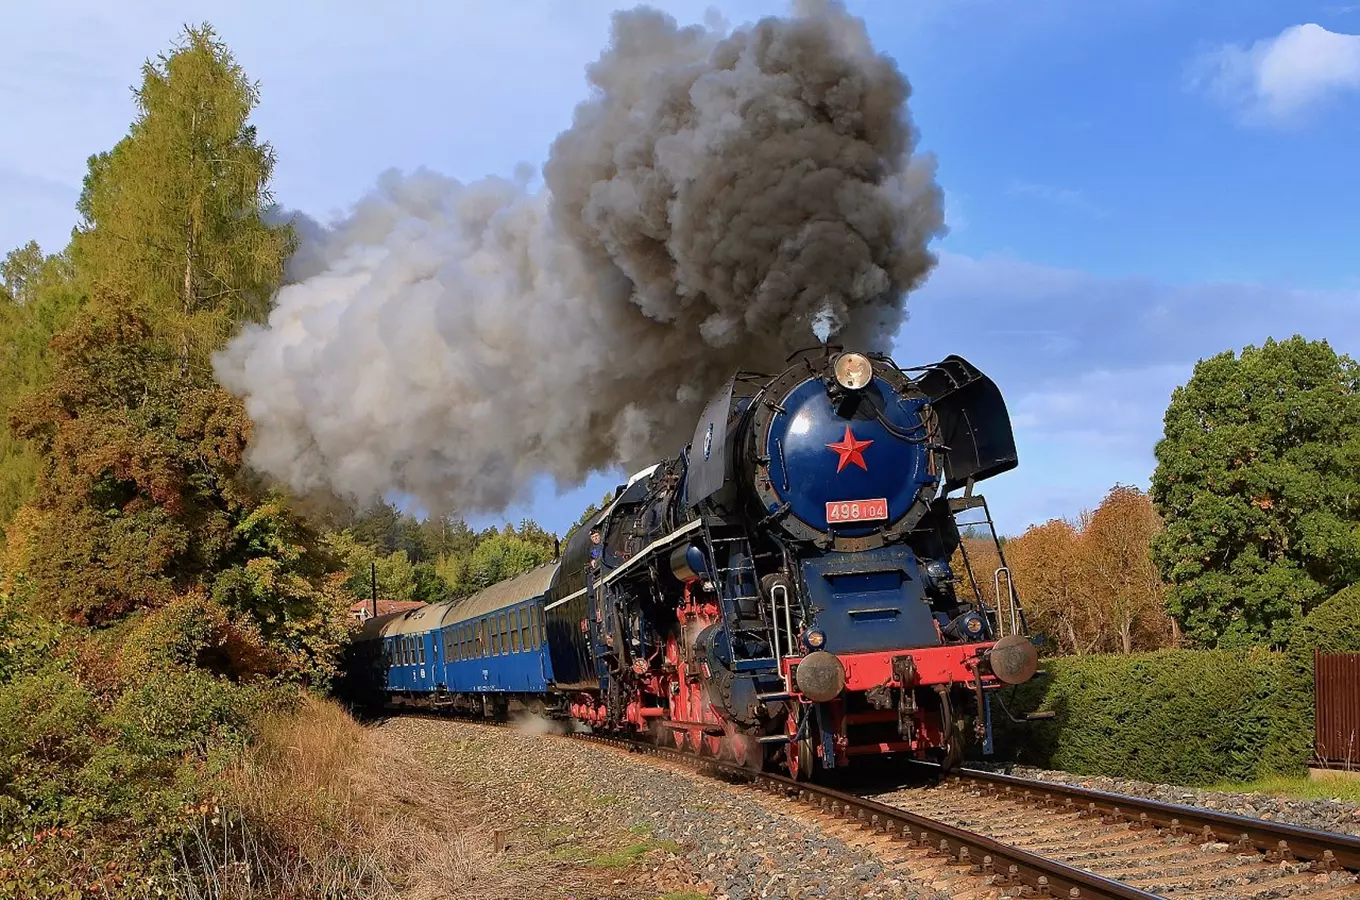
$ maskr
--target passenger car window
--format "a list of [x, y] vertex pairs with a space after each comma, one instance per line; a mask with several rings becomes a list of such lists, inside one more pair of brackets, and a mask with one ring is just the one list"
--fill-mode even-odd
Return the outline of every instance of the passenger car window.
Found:
[[509, 628], [511, 651], [513, 653], [517, 653], [521, 650], [519, 637], [518, 618], [519, 612], [516, 608], [509, 612]]
[[505, 613], [501, 613], [499, 617], [499, 627], [502, 635], [501, 648], [502, 655], [508, 651], [508, 643], [505, 638], [508, 636], [507, 623], [507, 617]]

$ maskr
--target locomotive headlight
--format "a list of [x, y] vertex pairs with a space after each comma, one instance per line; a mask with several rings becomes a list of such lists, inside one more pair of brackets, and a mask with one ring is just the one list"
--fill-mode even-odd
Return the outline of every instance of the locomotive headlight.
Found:
[[824, 632], [817, 629], [812, 629], [805, 633], [804, 640], [808, 647], [815, 650], [823, 647], [826, 639]]
[[873, 376], [873, 369], [870, 360], [862, 354], [850, 352], [841, 354], [834, 362], [834, 373], [837, 383], [843, 388], [849, 390], [859, 390], [868, 385]]

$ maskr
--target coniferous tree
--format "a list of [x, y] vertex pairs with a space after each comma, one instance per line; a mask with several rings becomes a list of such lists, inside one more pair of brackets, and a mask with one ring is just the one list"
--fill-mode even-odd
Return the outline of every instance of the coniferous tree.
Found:
[[30, 499], [40, 463], [35, 451], [6, 427], [10, 411], [19, 398], [37, 388], [49, 379], [52, 365], [51, 338], [68, 325], [85, 298], [75, 279], [69, 259], [64, 255], [45, 257], [35, 241], [9, 253], [0, 265], [0, 548], [4, 547], [6, 530], [18, 509]]
[[272, 147], [259, 141], [247, 119], [258, 101], [258, 91], [207, 25], [187, 30], [180, 48], [144, 65], [142, 84], [135, 93], [138, 115], [128, 135], [113, 150], [91, 158], [78, 208], [84, 220], [76, 241], [79, 261], [95, 293], [110, 302], [131, 307], [175, 347], [183, 375], [193, 368], [198, 379], [211, 378], [207, 358], [242, 321], [263, 318], [294, 243], [291, 229], [268, 225], [264, 216], [272, 200], [268, 187], [274, 164]]
[[215, 384], [207, 359], [241, 321], [260, 316], [275, 290], [293, 239], [290, 228], [265, 223], [272, 152], [247, 122], [257, 91], [208, 28], [188, 30], [181, 47], [145, 67], [137, 98], [139, 117], [112, 152], [92, 158], [79, 208], [85, 220], [69, 251], [76, 279], [90, 290], [84, 314], [54, 340], [55, 365], [51, 379], [16, 406], [11, 418], [17, 434], [33, 443], [44, 459], [31, 514], [25, 518], [21, 546], [9, 555], [24, 558], [35, 601], [74, 621], [100, 625], [198, 588], [276, 643], [302, 675], [322, 674], [343, 630], [345, 598], [329, 558], [310, 531], [278, 498], [261, 497], [244, 475], [244, 454], [251, 426], [241, 404]]

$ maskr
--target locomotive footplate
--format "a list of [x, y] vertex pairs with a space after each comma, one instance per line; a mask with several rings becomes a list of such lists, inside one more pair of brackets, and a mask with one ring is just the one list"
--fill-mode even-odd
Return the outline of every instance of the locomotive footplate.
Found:
[[892, 671], [894, 680], [900, 684], [900, 698], [897, 706], [899, 735], [905, 740], [911, 740], [914, 732], [914, 715], [916, 711], [915, 695], [913, 686], [917, 679], [917, 670], [914, 657], [910, 655], [900, 655], [892, 657]]

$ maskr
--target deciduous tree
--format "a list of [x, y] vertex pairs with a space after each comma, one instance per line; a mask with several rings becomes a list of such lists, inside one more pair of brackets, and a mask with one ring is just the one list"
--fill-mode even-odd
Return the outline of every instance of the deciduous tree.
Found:
[[1080, 567], [1084, 570], [1088, 587], [1097, 604], [1096, 610], [1103, 631], [1115, 635], [1120, 652], [1133, 653], [1136, 641], [1144, 648], [1164, 647], [1172, 632], [1172, 624], [1165, 611], [1164, 593], [1159, 571], [1151, 556], [1151, 542], [1161, 530], [1161, 522], [1147, 495], [1132, 486], [1116, 485], [1084, 522], [1080, 537]]
[[1147, 495], [1132, 486], [1116, 485], [1095, 510], [1081, 512], [1075, 523], [1059, 518], [1029, 529], [1022, 535], [1007, 542], [1005, 550], [1032, 628], [1053, 638], [1062, 652], [1080, 655], [1098, 651], [1130, 653], [1173, 646], [1177, 639], [1175, 628], [1164, 609], [1163, 586], [1151, 554], [1151, 539], [1160, 531], [1160, 522]]
[[1302, 616], [1341, 588], [1360, 580], [1360, 365], [1321, 342], [1296, 337], [1201, 360], [1188, 383], [1176, 390], [1165, 417], [1165, 435], [1157, 446], [1152, 495], [1166, 526], [1155, 543], [1156, 559], [1168, 584], [1168, 607], [1191, 638], [1203, 646], [1283, 645]]
[[1053, 637], [1061, 651], [1078, 655], [1089, 653], [1100, 644], [1100, 632], [1093, 614], [1094, 599], [1083, 582], [1079, 549], [1079, 533], [1068, 521], [1055, 518], [1042, 525], [1029, 528], [1023, 535], [1008, 542], [1008, 555], [1031, 629]]

